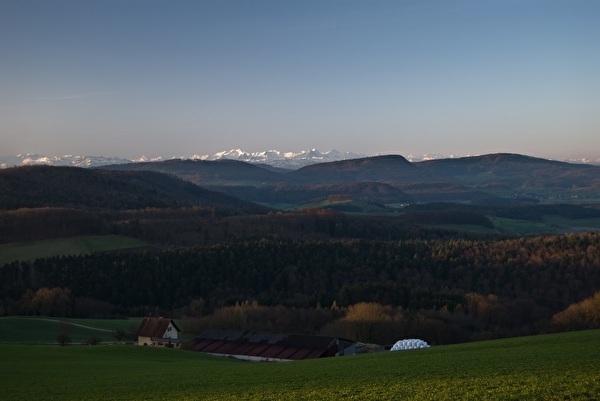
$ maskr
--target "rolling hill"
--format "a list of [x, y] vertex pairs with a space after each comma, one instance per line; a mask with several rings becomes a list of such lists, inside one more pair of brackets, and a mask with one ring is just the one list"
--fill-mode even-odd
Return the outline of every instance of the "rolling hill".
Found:
[[257, 187], [251, 186], [217, 186], [213, 189], [254, 202], [268, 204], [294, 204], [335, 198], [388, 204], [393, 203], [404, 203], [413, 201], [413, 197], [405, 193], [401, 190], [389, 184], [373, 182], [351, 182], [336, 184], [308, 184], [304, 185], [284, 184]]
[[[502, 204], [524, 201], [597, 202], [600, 197], [600, 166], [567, 163], [515, 154], [500, 153], [470, 157], [432, 160], [412, 163], [400, 155], [388, 155], [338, 161], [310, 165], [293, 171], [273, 169], [234, 160], [206, 161], [174, 160], [163, 162], [129, 164], [106, 167], [111, 169], [128, 170], [148, 170], [169, 173], [202, 186], [225, 192], [243, 199], [272, 206], [298, 204], [308, 201], [325, 200], [332, 194], [349, 196], [357, 200], [382, 203], [419, 202], [488, 202]], [[373, 183], [384, 184], [394, 187], [400, 192], [391, 197], [391, 189], [378, 188], [379, 195], [375, 196]], [[357, 183], [370, 185], [352, 186]]]
[[31, 166], [0, 170], [0, 187], [2, 191], [0, 197], [0, 209], [36, 208], [45, 207], [65, 207], [113, 209], [117, 210], [151, 208], [180, 207], [197, 205], [221, 207], [233, 207], [251, 212], [265, 211], [265, 209], [234, 197], [202, 188], [174, 176], [150, 171], [120, 171], [98, 170], [70, 167]]
[[1, 383], [5, 399], [18, 400], [44, 399], [49, 400], [103, 400], [112, 399], [143, 400], [147, 399], [260, 400], [305, 399], [328, 400], [351, 399], [368, 400], [405, 399], [416, 400], [594, 400], [600, 396], [599, 370], [597, 360], [600, 355], [597, 345], [600, 335], [598, 330], [530, 337], [526, 337], [429, 348], [421, 350], [377, 353], [285, 363], [247, 363], [188, 351], [119, 345], [115, 346], [53, 347], [7, 344], [0, 345], [3, 357], [0, 361]]
[[506, 154], [505, 153], [462, 158], [432, 160], [415, 163], [416, 167], [426, 176], [438, 180], [450, 181], [467, 185], [489, 186], [494, 185], [500, 185], [515, 189], [538, 189], [558, 188], [567, 189], [578, 188], [582, 189], [589, 188], [600, 189], [600, 167], [591, 165], [577, 164], [555, 161], [515, 154]]
[[398, 155], [388, 155], [384, 156], [380, 156], [346, 160], [333, 162], [310, 165], [292, 172], [287, 175], [288, 180], [294, 182], [309, 183], [333, 183], [356, 182], [366, 182], [407, 181], [412, 182], [420, 180], [419, 173], [415, 166], [403, 157]]
[[274, 183], [282, 181], [283, 174], [271, 167], [265, 166], [261, 166], [239, 161], [225, 159], [212, 161], [204, 160], [183, 160], [175, 159], [161, 162], [154, 162], [134, 163], [106, 166], [102, 169], [130, 171], [151, 171], [172, 174], [181, 178], [199, 185], [207, 186], [210, 185], [261, 185], [267, 183]]

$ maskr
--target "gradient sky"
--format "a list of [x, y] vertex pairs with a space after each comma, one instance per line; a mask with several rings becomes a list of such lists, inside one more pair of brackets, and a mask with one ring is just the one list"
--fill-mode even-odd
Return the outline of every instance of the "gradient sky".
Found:
[[188, 156], [230, 149], [295, 151], [313, 148], [371, 154], [383, 153], [460, 155], [511, 152], [551, 158], [600, 157], [600, 0], [398, 0], [394, 1], [312, 0], [205, 0], [186, 1], [122, 0], [0, 0], [0, 156], [28, 153], [121, 156]]

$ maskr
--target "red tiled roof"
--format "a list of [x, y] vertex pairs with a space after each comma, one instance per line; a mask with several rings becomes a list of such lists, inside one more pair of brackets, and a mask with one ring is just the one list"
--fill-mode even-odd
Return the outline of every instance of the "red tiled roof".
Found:
[[192, 347], [195, 351], [229, 355], [250, 356], [264, 358], [295, 360], [335, 355], [337, 351], [337, 337], [285, 334], [277, 334], [261, 332], [234, 330], [205, 330], [194, 342]]
[[287, 347], [286, 349], [281, 352], [280, 351], [279, 358], [284, 359], [291, 359], [290, 357], [298, 351], [298, 348], [294, 347]]
[[279, 356], [282, 352], [282, 351], [286, 350], [286, 347], [282, 345], [278, 344], [273, 344], [264, 351], [261, 355], [262, 356], [269, 358], [280, 358]]
[[269, 348], [269, 344], [263, 343], [259, 344], [258, 343], [255, 347], [251, 348], [247, 354], [251, 356], [263, 357], [263, 352], [264, 352]]
[[249, 355], [248, 353], [251, 349], [255, 347], [256, 343], [249, 343], [243, 342], [242, 344], [238, 346], [231, 350], [231, 354], [234, 355]]
[[215, 350], [223, 345], [223, 342], [218, 340], [211, 342], [206, 345], [205, 348], [206, 351], [204, 352], [216, 352]]
[[136, 333], [137, 336], [146, 337], [163, 337], [166, 331], [169, 324], [172, 324], [179, 333], [180, 330], [175, 324], [172, 319], [168, 318], [156, 317], [144, 317]]

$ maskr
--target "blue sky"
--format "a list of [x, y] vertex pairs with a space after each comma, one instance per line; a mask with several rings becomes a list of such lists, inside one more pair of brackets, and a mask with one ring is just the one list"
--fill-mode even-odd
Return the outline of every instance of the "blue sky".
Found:
[[113, 0], [0, 0], [0, 156], [22, 153], [101, 155], [131, 157], [160, 155], [166, 157], [206, 154], [238, 147], [248, 151], [273, 149], [292, 151], [314, 148], [372, 154], [412, 154], [435, 153], [460, 155], [511, 152], [551, 158], [600, 157], [600, 2], [596, 0], [438, 0], [357, 1], [349, 0], [199, 0], [195, 1]]

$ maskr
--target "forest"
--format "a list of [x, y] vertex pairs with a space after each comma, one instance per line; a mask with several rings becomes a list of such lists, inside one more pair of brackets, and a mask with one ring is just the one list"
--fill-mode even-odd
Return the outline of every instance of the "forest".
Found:
[[[600, 232], [600, 209], [589, 191], [587, 201], [563, 204], [511, 195], [503, 198], [486, 198], [476, 202], [437, 202], [388, 205], [383, 203], [403, 194], [383, 183], [310, 184], [310, 188], [292, 183], [280, 191], [280, 201], [294, 193], [304, 200], [317, 193], [324, 197], [299, 210], [275, 209], [227, 195], [162, 172], [90, 170], [70, 168], [28, 167], [0, 170], [0, 244], [7, 246], [39, 240], [92, 236], [117, 236], [134, 238], [148, 244], [130, 250], [100, 251], [78, 256], [63, 254], [31, 260], [15, 260], [0, 266], [0, 315], [31, 315], [102, 318], [161, 315], [184, 319], [186, 332], [196, 333], [205, 328], [233, 328], [327, 334], [381, 344], [412, 336], [437, 344], [600, 326]], [[228, 180], [238, 193], [263, 187], [237, 175], [240, 170], [262, 181], [267, 170], [240, 163], [171, 163], [158, 165], [180, 167], [198, 179]], [[394, 173], [402, 159], [387, 158], [344, 163], [345, 172], [332, 165], [308, 169], [343, 177], [359, 172], [368, 177], [384, 172]], [[446, 184], [406, 182], [414, 190], [431, 186], [446, 188]], [[524, 226], [528, 235], [519, 233]]]
[[[475, 240], [451, 238], [429, 239], [417, 238], [393, 241], [371, 240], [333, 240], [323, 241], [276, 239], [245, 240], [204, 247], [194, 247], [125, 254], [107, 253], [84, 256], [62, 256], [7, 264], [0, 268], [0, 313], [8, 315], [23, 314], [88, 317], [133, 316], [149, 314], [182, 316], [208, 319], [223, 308], [250, 305], [274, 310], [278, 307], [296, 310], [330, 310], [330, 319], [317, 318], [319, 324], [304, 324], [305, 330], [316, 332], [335, 330], [336, 310], [341, 309], [351, 317], [351, 311], [366, 304], [381, 311], [366, 316], [382, 316], [379, 323], [400, 329], [402, 324], [391, 324], [400, 317], [411, 322], [412, 331], [429, 321], [438, 324], [433, 342], [443, 343], [487, 337], [529, 334], [550, 329], [552, 316], [585, 298], [593, 296], [600, 286], [600, 234], [586, 233], [499, 240]], [[363, 333], [359, 337], [370, 342], [385, 339]], [[338, 329], [343, 331], [343, 324], [338, 322]]]

